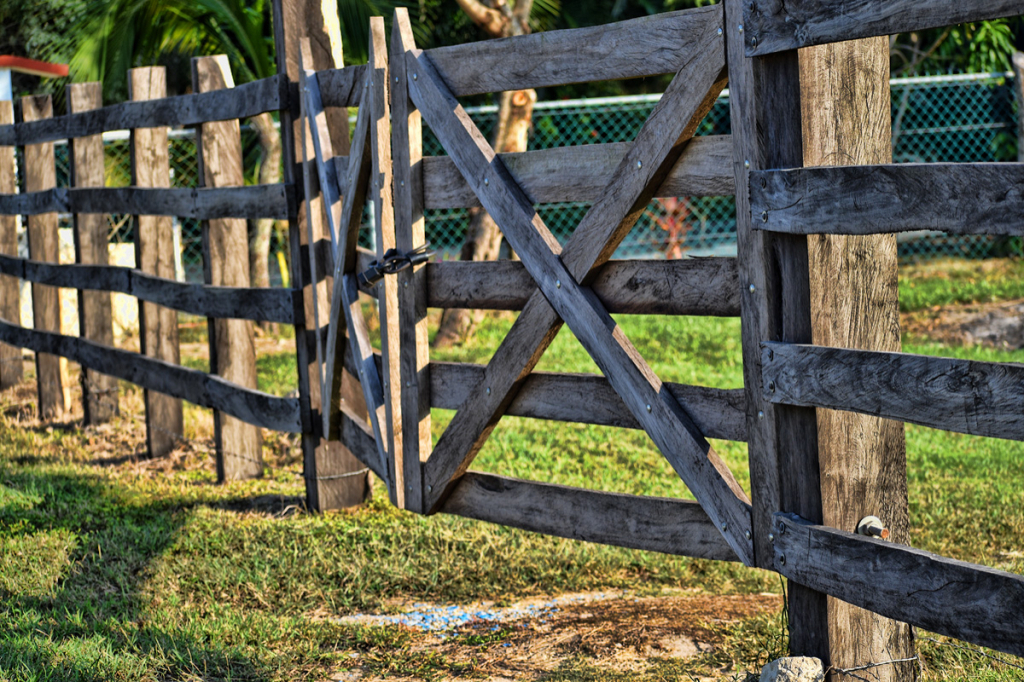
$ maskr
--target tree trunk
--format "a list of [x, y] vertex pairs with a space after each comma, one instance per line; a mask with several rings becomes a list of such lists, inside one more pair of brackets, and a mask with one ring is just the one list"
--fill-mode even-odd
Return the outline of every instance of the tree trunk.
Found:
[[[493, 149], [498, 153], [526, 151], [533, 110], [537, 97], [535, 89], [501, 92], [497, 125], [492, 140]], [[471, 19], [494, 37], [507, 37], [529, 33], [528, 19], [533, 0], [518, 0], [512, 10], [504, 0], [492, 0], [490, 8], [476, 0], [457, 0], [458, 4]], [[470, 210], [470, 223], [460, 256], [461, 260], [485, 261], [498, 259], [503, 235], [491, 217], [481, 207]], [[434, 342], [434, 347], [448, 347], [463, 341], [471, 335], [485, 315], [485, 311], [465, 309], [448, 309], [442, 316], [439, 330]]]

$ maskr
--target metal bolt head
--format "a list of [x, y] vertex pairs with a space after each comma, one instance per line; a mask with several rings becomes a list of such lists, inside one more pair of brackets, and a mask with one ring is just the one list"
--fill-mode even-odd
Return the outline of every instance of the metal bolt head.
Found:
[[739, 23], [738, 28], [738, 32], [743, 33], [744, 29], [743, 25]]
[[485, 186], [489, 186], [489, 178], [485, 177], [483, 181], [483, 183]]
[[414, 81], [418, 80], [418, 76], [415, 72], [412, 76], [412, 77]]
[[408, 288], [408, 281], [407, 281], [403, 283], [403, 287], [405, 288]]
[[721, 528], [723, 532], [728, 530], [728, 525], [724, 523], [723, 523], [721, 527]]
[[786, 531], [786, 526], [784, 525], [780, 525], [778, 530], [778, 534], [780, 535], [784, 535]]
[[751, 47], [752, 47], [756, 48], [758, 43], [757, 37], [755, 36], [751, 38]]
[[406, 387], [411, 387], [411, 381], [407, 381], [406, 383]]
[[767, 184], [766, 178], [762, 177], [761, 180], [761, 185], [762, 189], [766, 188]]
[[768, 384], [768, 390], [771, 392], [775, 392], [776, 388], [775, 382], [773, 381], [769, 381]]
[[396, 76], [394, 80], [395, 80], [396, 84], [397, 83], [399, 82], [399, 78]]
[[636, 164], [637, 168], [640, 169], [642, 168], [642, 161], [640, 161], [638, 160]]
[[555, 286], [556, 284], [556, 288], [561, 288], [561, 285], [560, 280], [556, 280]]
[[405, 185], [404, 179], [400, 181], [400, 186], [404, 187]]
[[768, 358], [769, 360], [773, 360], [774, 358], [774, 353], [772, 349], [769, 349], [768, 352]]
[[763, 420], [765, 417], [765, 415], [763, 411], [758, 411], [758, 413], [757, 415], [759, 420]]
[[651, 404], [647, 404], [646, 407], [647, 412], [652, 412], [652, 406]]
[[492, 391], [490, 387], [487, 387], [486, 390], [486, 394], [489, 395], [490, 395]]
[[754, 293], [756, 291], [756, 287], [754, 284], [750, 284], [748, 288], [748, 290], [752, 293]]
[[427, 488], [428, 492], [431, 492], [432, 490], [432, 485], [428, 485]]
[[769, 533], [768, 536], [768, 540], [773, 543], [775, 539], [775, 537], [773, 533]]
[[751, 532], [749, 531], [745, 531], [744, 535], [747, 540], [750, 540], [751, 538]]
[[717, 30], [717, 34], [720, 36], [723, 35], [723, 30], [722, 28], [718, 28]]
[[780, 554], [779, 557], [779, 564], [783, 566], [786, 564], [786, 559], [785, 554]]
[[745, 160], [744, 163], [744, 167], [748, 169], [750, 168], [750, 162], [749, 160]]
[[763, 211], [761, 215], [762, 221], [766, 223], [768, 220], [768, 213], [767, 211]]

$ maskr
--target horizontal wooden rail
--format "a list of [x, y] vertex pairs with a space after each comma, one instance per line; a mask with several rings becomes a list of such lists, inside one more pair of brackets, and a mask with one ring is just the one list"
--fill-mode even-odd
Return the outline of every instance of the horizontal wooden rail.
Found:
[[921, 230], [937, 230], [957, 234], [1024, 235], [1024, 163], [990, 163], [958, 164], [938, 163], [810, 168], [776, 171], [754, 171], [750, 173], [750, 198], [753, 226], [765, 230], [797, 234], [861, 234], [890, 233]]
[[832, 0], [744, 0], [743, 22], [746, 53], [749, 57], [815, 45], [878, 36], [885, 36], [1024, 14], [1024, 0], [846, 0], [839, 2]]
[[797, 344], [763, 343], [762, 372], [764, 396], [774, 403], [847, 410], [956, 432], [1024, 441], [1024, 366], [1018, 364], [983, 362], [900, 353], [854, 350]]
[[516, 479], [470, 470], [460, 478], [440, 511], [446, 513], [558, 537], [675, 555], [727, 561], [739, 560], [698, 503], [692, 501], [612, 493]]
[[[692, 501], [617, 494], [521, 480], [484, 473], [470, 471], [462, 476], [440, 512], [513, 527], [554, 536], [676, 555], [737, 562], [735, 554], [698, 504]], [[381, 473], [375, 441], [368, 425], [343, 412], [341, 440], [356, 457], [380, 477]]]
[[[740, 312], [740, 288], [736, 258], [699, 258], [695, 259], [610, 261], [600, 269], [591, 286], [610, 313], [631, 314], [738, 316]], [[475, 262], [471, 261], [447, 261], [427, 264], [427, 306], [441, 308], [471, 308], [495, 310], [521, 310], [537, 286], [520, 261]]]
[[293, 290], [277, 288], [236, 288], [183, 283], [151, 275], [136, 269], [117, 266], [85, 265], [61, 265], [0, 255], [0, 273], [36, 283], [68, 288], [116, 292], [126, 294], [176, 310], [196, 315], [221, 319], [230, 318], [294, 324], [296, 304]]
[[[516, 153], [499, 154], [503, 162], [534, 203], [574, 201], [593, 202], [604, 192], [616, 168], [633, 144], [621, 143], [582, 145]], [[734, 195], [735, 189], [732, 161], [732, 145], [729, 136], [705, 136], [692, 139], [655, 196], [662, 197]], [[424, 208], [455, 208], [480, 206], [479, 200], [449, 156], [423, 158]]]
[[[530, 418], [611, 426], [635, 429], [641, 428], [606, 378], [601, 375], [533, 372], [525, 381], [505, 414]], [[676, 399], [706, 437], [746, 442], [745, 406], [744, 391], [740, 389], [720, 389], [665, 382], [665, 387]], [[478, 385], [484, 374], [485, 366], [465, 363], [430, 362], [431, 406], [444, 409], [459, 409], [471, 398], [470, 391]]]
[[285, 75], [276, 75], [268, 78], [222, 90], [136, 102], [128, 102], [44, 120], [0, 126], [0, 146], [26, 145], [87, 136], [115, 130], [169, 126], [189, 126], [211, 121], [247, 118], [266, 112], [288, 108], [288, 81]]
[[112, 188], [56, 188], [44, 191], [10, 195], [0, 195], [0, 215], [35, 215], [47, 213], [95, 213], [149, 215], [168, 215], [205, 220], [223, 218], [264, 218], [287, 219], [294, 211], [294, 193], [291, 186], [283, 184], [266, 184], [241, 187], [207, 188], [148, 188], [134, 187]]
[[810, 523], [794, 515], [778, 513], [774, 515], [775, 568], [790, 580], [890, 618], [945, 635], [1019, 656], [1024, 655], [1024, 576], [951, 559], [885, 541]]
[[709, 23], [722, 23], [721, 5], [661, 14], [589, 28], [561, 30], [436, 48], [425, 51], [452, 93], [457, 96], [544, 87], [582, 82], [626, 79], [677, 72], [699, 47]]
[[300, 408], [298, 399], [278, 397], [229, 382], [222, 378], [136, 353], [107, 347], [81, 338], [28, 329], [0, 320], [0, 341], [10, 345], [66, 358], [88, 368], [135, 384], [143, 388], [186, 400], [202, 407], [213, 408], [253, 425], [281, 432], [301, 433]]
[[358, 107], [364, 90], [364, 86], [368, 73], [366, 64], [350, 66], [340, 69], [328, 69], [316, 72], [323, 107]]

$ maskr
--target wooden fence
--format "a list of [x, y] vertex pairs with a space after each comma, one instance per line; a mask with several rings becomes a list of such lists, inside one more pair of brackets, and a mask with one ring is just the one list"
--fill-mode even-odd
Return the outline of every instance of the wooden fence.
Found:
[[[183, 398], [249, 425], [302, 433], [311, 506], [332, 506], [324, 483], [360, 470], [335, 470], [349, 453], [384, 481], [394, 504], [415, 513], [449, 513], [559, 536], [767, 568], [790, 578], [791, 647], [834, 666], [870, 665], [877, 678], [906, 677], [910, 630], [881, 616], [1024, 656], [1024, 577], [937, 556], [855, 532], [861, 508], [871, 508], [897, 531], [890, 540], [908, 542], [902, 432], [878, 420], [857, 426], [886, 442], [849, 451], [875, 477], [854, 502], [823, 411], [828, 408], [981, 435], [1021, 439], [1019, 367], [923, 357], [898, 353], [898, 337], [879, 335], [853, 351], [812, 342], [857, 343], [815, 327], [814, 258], [806, 234], [867, 235], [916, 228], [1023, 234], [1017, 164], [802, 167], [815, 154], [811, 89], [800, 77], [815, 55], [796, 48], [1024, 12], [1021, 0], [919, 3], [867, 0], [836, 6], [817, 0], [727, 0], [722, 4], [602, 26], [425, 50], [416, 47], [406, 10], [396, 10], [389, 49], [382, 18], [371, 19], [368, 65], [326, 69], [316, 43], [288, 26], [286, 5], [275, 6], [281, 76], [232, 89], [222, 61], [196, 60], [194, 95], [128, 103], [47, 120], [45, 102], [33, 102], [38, 119], [0, 127], [0, 145], [25, 145], [27, 171], [55, 138], [85, 138], [111, 128], [133, 127], [138, 168], [132, 188], [102, 189], [83, 183], [58, 191], [46, 177], [32, 180], [25, 195], [0, 197], [0, 214], [28, 213], [32, 260], [0, 256], [0, 273], [32, 281], [39, 291], [35, 331], [0, 322], [0, 341], [38, 351], [40, 387], [57, 373], [41, 363], [50, 354], [177, 399]], [[164, 337], [131, 355], [84, 331], [82, 340], [59, 335], [47, 313], [47, 286], [124, 292], [150, 304], [220, 319], [272, 320], [295, 325], [300, 398], [277, 398], [255, 391], [248, 378], [182, 369]], [[697, 501], [621, 495], [469, 471], [473, 459], [503, 415], [645, 429]], [[496, 155], [456, 99], [481, 93], [674, 73], [670, 85], [633, 142]], [[218, 124], [272, 109], [280, 112], [287, 159], [284, 184], [246, 188], [211, 182], [196, 190], [171, 190], [141, 171], [141, 158], [167, 142], [141, 144], [142, 132], [169, 125], [200, 125], [203, 160], [231, 156], [206, 147], [238, 134]], [[57, 265], [43, 246], [55, 238], [54, 210], [194, 216], [207, 221], [207, 283], [180, 285], [144, 257], [148, 240], [166, 239], [166, 222], [139, 232], [140, 269], [113, 268], [80, 255], [77, 265]], [[614, 313], [742, 317], [745, 389], [727, 390], [662, 382], [610, 316]], [[653, 197], [737, 194], [739, 258], [612, 262], [610, 257]], [[424, 244], [423, 209], [483, 206], [522, 261], [411, 263], [406, 257]], [[231, 249], [232, 219], [263, 216], [289, 218], [294, 290], [255, 290], [210, 266]], [[430, 361], [425, 311], [455, 307], [521, 311], [507, 337], [486, 366]], [[592, 356], [604, 376], [532, 371], [564, 322]], [[549, 200], [592, 204], [566, 244], [560, 246], [533, 207]], [[749, 499], [706, 439], [747, 441], [753, 490]], [[732, 111], [732, 136], [690, 138], [727, 83]], [[211, 358], [219, 359], [252, 332], [211, 323]], [[379, 352], [370, 344], [359, 293], [376, 297], [382, 332]], [[374, 202], [376, 254], [356, 247], [364, 202]], [[885, 315], [895, 315], [895, 292], [871, 299], [872, 278], [848, 280]], [[457, 410], [436, 444], [431, 438], [430, 408]], [[446, 157], [422, 157], [424, 122], [444, 146]], [[389, 259], [394, 270], [361, 289], [359, 274]], [[853, 87], [888, 87], [855, 63]], [[855, 633], [854, 622], [887, 634], [879, 647]], [[857, 248], [883, 256], [888, 242], [866, 239]], [[337, 107], [359, 107], [353, 135]], [[893, 260], [880, 259], [876, 275], [896, 281]], [[847, 102], [834, 120], [848, 125], [857, 105]], [[149, 311], [142, 322], [173, 336]], [[866, 126], [855, 136], [878, 149]], [[854, 320], [859, 309], [830, 310]], [[823, 495], [826, 476], [839, 493]]]

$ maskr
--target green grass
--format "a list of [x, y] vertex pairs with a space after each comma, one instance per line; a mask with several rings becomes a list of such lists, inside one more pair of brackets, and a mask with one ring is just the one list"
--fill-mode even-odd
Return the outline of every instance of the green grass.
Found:
[[1024, 298], [1024, 260], [1014, 259], [1001, 259], [985, 261], [951, 259], [934, 261], [921, 265], [907, 266], [902, 269], [899, 285], [900, 309], [906, 313], [940, 305], [982, 303]]
[[[250, 509], [257, 498], [273, 513], [302, 502], [297, 451], [272, 463], [285, 469], [261, 480], [215, 486], [212, 469], [139, 473], [130, 467], [101, 467], [91, 463], [87, 430], [18, 428], [11, 416], [0, 416], [0, 680], [264, 680], [321, 679], [354, 661], [380, 676], [410, 674], [427, 680], [478, 674], [446, 656], [414, 646], [415, 636], [400, 629], [341, 625], [328, 618], [361, 611], [394, 609], [395, 601], [513, 600], [533, 595], [618, 587], [652, 595], [666, 588], [687, 588], [710, 593], [755, 593], [780, 589], [776, 575], [735, 566], [573, 542], [447, 516], [419, 517], [394, 510], [381, 493], [361, 509], [321, 515], [258, 513]], [[1024, 444], [907, 427], [912, 536], [915, 546], [1016, 572], [1024, 572]], [[643, 432], [507, 418], [500, 423], [472, 467], [509, 475], [627, 493], [688, 496], [688, 492]], [[731, 388], [742, 386], [738, 320], [621, 316], [617, 321], [664, 380]], [[755, 669], [785, 645], [778, 617], [761, 616], [729, 629], [725, 648], [686, 662], [652, 659], [644, 672], [627, 676], [602, 670], [583, 658], [565, 662], [549, 680], [687, 680], [692, 672]], [[929, 679], [1012, 680], [1014, 671], [976, 654], [925, 641], [921, 647]], [[435, 359], [486, 362], [512, 322], [509, 316], [488, 319], [467, 345], [434, 354]], [[563, 329], [540, 364], [542, 370], [588, 372], [597, 370], [572, 335]], [[274, 394], [288, 393], [296, 382], [292, 355], [280, 352], [260, 357], [260, 388]], [[913, 286], [914, 306], [927, 307], [969, 295], [930, 270]], [[1000, 361], [1024, 362], [1024, 351], [950, 348], [908, 338], [907, 351]], [[743, 486], [749, 486], [744, 444], [714, 442]], [[435, 438], [452, 413], [434, 410]], [[993, 289], [1015, 297], [1014, 283], [1005, 281]]]

